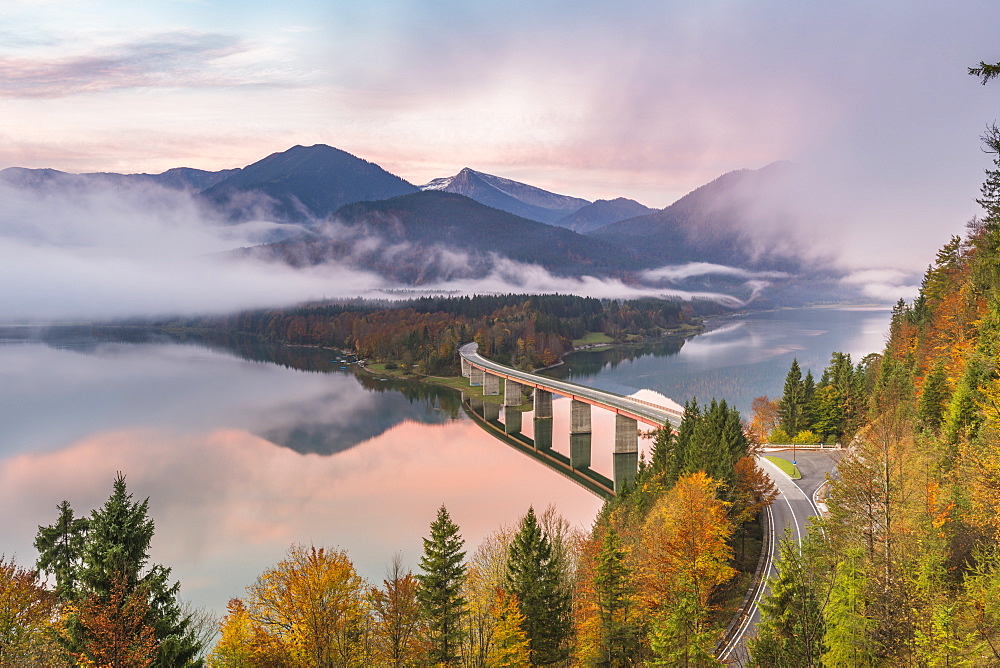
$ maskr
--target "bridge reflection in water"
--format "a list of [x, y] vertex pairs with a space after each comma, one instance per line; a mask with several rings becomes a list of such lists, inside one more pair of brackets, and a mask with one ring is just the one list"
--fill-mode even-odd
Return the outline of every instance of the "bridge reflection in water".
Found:
[[[477, 343], [468, 343], [459, 349], [463, 376], [468, 378], [471, 386], [481, 386], [484, 397], [500, 395], [503, 380], [504, 421], [500, 422], [500, 404], [464, 396], [463, 402], [470, 414], [497, 437], [557, 470], [601, 496], [610, 496], [634, 481], [638, 463], [638, 422], [656, 427], [679, 424], [683, 414], [678, 410], [610, 392], [517, 370], [494, 362], [479, 355]], [[616, 413], [612, 481], [591, 469], [591, 405]], [[553, 393], [570, 398], [570, 444], [568, 457], [552, 449], [553, 412], [552, 407]], [[533, 405], [533, 440], [521, 435], [523, 417], [519, 409], [524, 402], [524, 392], [530, 392]]]
[[504, 408], [502, 422], [499, 404], [486, 402], [463, 393], [463, 405], [470, 416], [491, 435], [563, 475], [597, 495], [606, 499], [615, 495], [614, 481], [591, 468], [591, 434], [570, 434], [570, 457], [552, 449], [552, 418], [534, 418], [534, 439], [521, 434], [523, 414], [520, 410]]

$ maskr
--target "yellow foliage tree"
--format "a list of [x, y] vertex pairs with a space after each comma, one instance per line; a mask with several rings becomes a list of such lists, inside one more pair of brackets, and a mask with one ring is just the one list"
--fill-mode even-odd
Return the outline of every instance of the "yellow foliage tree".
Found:
[[263, 573], [249, 589], [246, 601], [230, 605], [230, 613], [223, 622], [221, 646], [213, 654], [213, 665], [240, 666], [247, 656], [235, 649], [241, 642], [250, 653], [250, 665], [281, 665], [317, 667], [333, 666], [346, 667], [371, 665], [371, 617], [367, 598], [369, 590], [344, 551], [294, 545], [289, 549], [287, 558]]
[[529, 641], [523, 629], [524, 616], [520, 611], [517, 598], [497, 588], [494, 593], [493, 605], [491, 607], [492, 616], [496, 621], [493, 638], [487, 657], [486, 664], [487, 668], [529, 668], [530, 664]]
[[727, 564], [732, 552], [727, 542], [733, 530], [727, 518], [726, 504], [715, 497], [720, 483], [699, 471], [680, 478], [673, 489], [658, 501], [647, 518], [643, 532], [639, 596], [651, 622], [651, 641], [654, 652], [670, 665], [698, 665], [711, 660], [712, 638], [707, 627], [710, 595], [715, 588], [731, 579], [736, 572]]
[[778, 425], [779, 402], [766, 396], [762, 396], [754, 398], [751, 405], [752, 415], [747, 430], [756, 444], [767, 443], [770, 434]]
[[0, 554], [0, 665], [43, 665], [42, 657], [50, 654], [52, 649], [50, 639], [56, 607], [56, 597], [39, 584], [35, 572], [21, 568], [11, 559], [6, 559]]

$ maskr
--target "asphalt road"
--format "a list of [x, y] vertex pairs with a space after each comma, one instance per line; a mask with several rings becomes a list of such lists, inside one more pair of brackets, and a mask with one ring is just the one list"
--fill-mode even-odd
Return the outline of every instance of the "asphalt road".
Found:
[[[776, 466], [762, 457], [758, 460], [761, 467], [772, 479], [781, 493], [770, 508], [772, 544], [765, 573], [768, 578], [777, 575], [778, 542], [783, 536], [786, 527], [791, 527], [791, 539], [800, 543], [806, 534], [810, 518], [819, 514], [812, 497], [816, 490], [825, 482], [827, 474], [835, 472], [838, 461], [843, 455], [843, 451], [797, 450], [793, 453], [802, 478], [793, 481]], [[747, 657], [746, 640], [753, 635], [760, 618], [760, 612], [755, 602], [752, 613], [745, 619], [738, 632], [723, 651], [719, 658], [725, 662], [740, 665], [745, 664]], [[793, 451], [767, 452], [768, 455], [792, 461]], [[757, 600], [768, 592], [765, 585], [757, 594]]]

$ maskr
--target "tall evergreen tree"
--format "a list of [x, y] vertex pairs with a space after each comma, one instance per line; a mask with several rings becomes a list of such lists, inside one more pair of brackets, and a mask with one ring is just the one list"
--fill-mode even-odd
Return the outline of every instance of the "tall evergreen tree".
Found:
[[533, 509], [530, 507], [510, 545], [505, 585], [508, 591], [517, 597], [524, 620], [523, 627], [528, 638], [532, 665], [548, 665], [564, 660], [568, 655], [567, 641], [570, 631], [570, 595], [561, 585], [561, 569], [566, 567], [553, 556], [550, 541], [539, 525]]
[[946, 402], [949, 398], [949, 393], [947, 385], [947, 376], [943, 362], [939, 361], [926, 377], [921, 395], [918, 403], [917, 414], [921, 426], [939, 434], [943, 420]]
[[831, 666], [851, 666], [862, 668], [873, 665], [875, 661], [870, 650], [871, 646], [869, 635], [871, 622], [865, 615], [865, 599], [864, 595], [865, 577], [858, 564], [864, 558], [860, 550], [849, 549], [846, 559], [837, 564], [829, 598], [823, 611], [825, 626], [824, 642], [826, 651], [822, 658], [825, 664]]
[[635, 664], [640, 651], [638, 629], [633, 615], [635, 587], [632, 581], [632, 574], [626, 562], [627, 554], [614, 527], [610, 526], [603, 537], [597, 561], [594, 585], [597, 600], [601, 634], [600, 642], [601, 654], [598, 665], [607, 668], [622, 668]]
[[802, 416], [802, 429], [812, 429], [814, 421], [813, 407], [815, 400], [815, 394], [817, 387], [811, 370], [807, 370], [802, 386], [803, 403]]
[[[681, 476], [700, 471], [707, 473], [711, 478], [722, 483], [725, 495], [731, 493], [735, 486], [735, 463], [749, 452], [750, 444], [743, 429], [739, 413], [736, 409], [729, 407], [726, 402], [713, 399], [707, 408], [702, 410], [694, 399], [686, 405], [685, 413], [671, 448], [665, 451], [666, 463], [666, 481], [668, 486], [676, 482]], [[654, 450], [654, 461], [660, 455]], [[657, 450], [662, 446], [658, 443]]]
[[53, 525], [46, 527], [39, 526], [34, 545], [39, 554], [36, 565], [39, 570], [55, 577], [57, 595], [61, 601], [73, 600], [76, 596], [83, 555], [83, 547], [86, 540], [89, 521], [86, 517], [75, 518], [73, 509], [65, 499], [58, 507], [59, 517]]
[[792, 668], [822, 666], [823, 644], [825, 630], [820, 601], [817, 591], [819, 585], [810, 569], [810, 563], [815, 556], [817, 536], [812, 533], [803, 543], [802, 550], [791, 538], [790, 531], [786, 529], [785, 535], [779, 544], [780, 558], [777, 575], [769, 580], [770, 595], [760, 601], [762, 617], [757, 636], [751, 644], [752, 665], [764, 667]]
[[[143, 623], [154, 630], [156, 651], [152, 666], [159, 668], [198, 665], [197, 658], [204, 648], [191, 627], [191, 617], [182, 613], [178, 600], [179, 583], [169, 583], [170, 569], [158, 564], [148, 567], [150, 542], [154, 533], [154, 522], [148, 515], [148, 499], [135, 503], [127, 489], [124, 475], [119, 473], [114, 481], [112, 494], [102, 507], [93, 511], [85, 525], [74, 519], [68, 503], [60, 504], [60, 519], [52, 527], [40, 527], [35, 546], [40, 550], [39, 564], [53, 564], [61, 559], [60, 569], [75, 561], [77, 565], [70, 568], [69, 579], [64, 580], [64, 593], [78, 603], [113, 608], [105, 614], [125, 614], [126, 609], [143, 611]], [[69, 650], [86, 656], [92, 640], [85, 625], [71, 618], [67, 623]]]
[[428, 625], [431, 646], [430, 657], [433, 664], [450, 666], [458, 664], [463, 630], [461, 619], [466, 607], [466, 602], [460, 591], [466, 575], [464, 543], [457, 526], [452, 521], [444, 505], [439, 508], [435, 521], [430, 526], [431, 536], [423, 539], [424, 553], [418, 564], [424, 573], [415, 575], [420, 585], [417, 596]]
[[665, 468], [666, 474], [666, 481], [669, 486], [676, 482], [683, 474], [688, 451], [695, 447], [694, 442], [696, 429], [701, 419], [701, 409], [696, 398], [693, 398], [685, 404], [684, 416], [677, 430], [676, 436], [671, 439], [672, 447], [664, 449], [664, 452], [669, 454]]
[[806, 405], [805, 388], [797, 358], [793, 358], [789, 371], [786, 376], [782, 397], [779, 403], [779, 425], [789, 436], [793, 437], [805, 427], [803, 418]]

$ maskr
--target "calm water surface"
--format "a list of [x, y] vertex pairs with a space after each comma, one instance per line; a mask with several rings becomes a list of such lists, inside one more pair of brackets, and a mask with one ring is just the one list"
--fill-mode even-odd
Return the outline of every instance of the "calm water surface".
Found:
[[704, 404], [713, 397], [723, 398], [747, 415], [753, 398], [762, 395], [780, 397], [787, 372], [793, 358], [797, 358], [803, 370], [812, 369], [817, 381], [834, 351], [849, 353], [856, 364], [866, 355], [883, 350], [888, 329], [890, 310], [882, 308], [805, 308], [754, 313], [711, 320], [707, 332], [682, 342], [669, 340], [633, 349], [617, 348], [604, 351], [582, 351], [567, 358], [567, 363], [550, 371], [550, 375], [626, 394], [637, 388], [652, 389], [682, 404], [694, 396]]
[[[116, 471], [124, 472], [136, 497], [148, 497], [156, 526], [152, 559], [172, 567], [185, 598], [219, 612], [294, 542], [345, 548], [363, 576], [379, 582], [396, 551], [414, 570], [435, 511], [443, 502], [462, 529], [470, 554], [480, 540], [504, 524], [514, 524], [531, 504], [539, 510], [553, 503], [569, 521], [587, 530], [602, 501], [585, 489], [493, 439], [466, 415], [456, 392], [356, 375], [329, 351], [263, 345], [247, 339], [181, 340], [143, 332], [99, 334], [66, 328], [47, 332], [41, 339], [26, 330], [0, 330], [0, 551], [27, 566], [36, 558], [32, 543], [38, 525], [54, 522], [56, 505], [65, 498], [82, 514], [106, 500]], [[578, 353], [555, 373], [626, 394], [647, 387], [674, 398], [725, 396], [744, 409], [755, 395], [778, 393], [792, 355], [818, 371], [835, 349], [857, 357], [881, 349], [888, 321], [888, 311], [815, 309], [756, 314], [717, 321], [708, 333], [683, 342], [664, 342], [644, 349]], [[612, 414], [594, 411], [593, 469], [610, 476], [613, 426]], [[568, 401], [555, 401], [554, 449], [568, 452]], [[524, 433], [531, 435], [531, 413], [524, 415]]]

